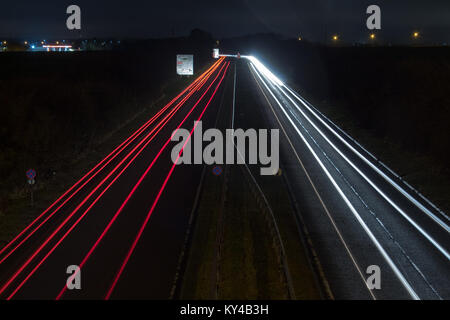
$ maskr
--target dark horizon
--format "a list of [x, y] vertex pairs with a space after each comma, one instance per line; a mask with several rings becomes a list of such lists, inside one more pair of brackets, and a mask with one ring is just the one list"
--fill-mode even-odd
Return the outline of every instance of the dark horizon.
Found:
[[[382, 29], [377, 31], [383, 42], [397, 44], [407, 43], [415, 30], [419, 32], [424, 43], [446, 43], [450, 41], [450, 2], [441, 0], [436, 0], [431, 3], [416, 0], [391, 2], [387, 1], [362, 1], [356, 5], [350, 1], [333, 2], [328, 0], [314, 2], [281, 0], [276, 2], [272, 1], [242, 1], [232, 0], [225, 3], [213, 3], [203, 0], [190, 3], [174, 0], [156, 5], [151, 3], [134, 0], [128, 1], [126, 6], [116, 0], [91, 2], [83, 0], [75, 2], [63, 1], [56, 3], [47, 0], [38, 2], [25, 1], [20, 3], [4, 2], [0, 5], [0, 37], [11, 39], [51, 39], [98, 38], [126, 38], [149, 39], [187, 36], [192, 29], [198, 28], [209, 32], [218, 39], [263, 33], [277, 34], [290, 38], [302, 37], [313, 42], [327, 42], [332, 34], [338, 34], [344, 42], [364, 42], [370, 32], [366, 27], [366, 7], [374, 3], [381, 7]], [[81, 6], [82, 26], [81, 32], [67, 30], [65, 23], [67, 16], [66, 9], [71, 3]]]

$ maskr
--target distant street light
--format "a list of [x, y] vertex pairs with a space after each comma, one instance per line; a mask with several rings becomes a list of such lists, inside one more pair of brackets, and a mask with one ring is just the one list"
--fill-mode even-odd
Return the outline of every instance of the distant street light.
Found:
[[301, 41], [302, 39], [302, 37], [300, 35], [298, 38], [298, 41]]
[[420, 35], [419, 32], [414, 32], [413, 34], [413, 38], [417, 39]]
[[333, 35], [332, 39], [335, 41], [337, 41], [339, 39], [338, 35]]
[[369, 34], [371, 35], [369, 36], [371, 40], [374, 40], [376, 37], [374, 33], [371, 33], [373, 34]]

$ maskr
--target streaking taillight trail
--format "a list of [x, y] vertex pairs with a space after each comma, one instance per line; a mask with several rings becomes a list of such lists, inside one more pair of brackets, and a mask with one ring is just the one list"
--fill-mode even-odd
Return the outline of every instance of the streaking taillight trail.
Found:
[[[53, 232], [28, 259], [0, 289], [0, 294], [3, 294], [4, 292], [21, 273], [54, 237], [68, 222], [73, 216], [86, 202], [112, 175], [142, 144], [144, 144], [141, 148], [114, 179], [109, 184], [64, 235], [31, 272], [8, 298], [11, 298], [56, 248], [75, 227], [88, 212], [109, 188], [147, 146], [181, 107], [187, 99], [195, 93], [196, 89], [204, 85], [205, 79], [210, 77], [215, 70], [219, 67], [223, 59], [217, 62], [175, 98], [163, 109], [165, 110], [184, 93], [189, 90], [191, 90], [153, 129], [150, 133], [145, 136], [127, 155], [89, 194]], [[145, 125], [126, 140], [136, 139], [144, 130]], [[8, 256], [28, 239], [29, 235], [6, 256]], [[45, 219], [33, 232], [33, 233], [43, 225], [49, 219]], [[21, 234], [22, 234], [33, 225], [29, 225]], [[163, 114], [160, 111], [157, 115]], [[157, 119], [155, 115], [152, 119]], [[34, 223], [40, 219], [35, 219]], [[1, 260], [6, 260], [6, 257]], [[144, 141], [149, 138], [147, 142]], [[41, 216], [45, 214], [44, 212]]]
[[[188, 138], [181, 149], [177, 158], [175, 162], [172, 166], [161, 187], [153, 203], [151, 208], [146, 217], [142, 225], [125, 258], [114, 280], [105, 297], [105, 300], [108, 300], [111, 296], [130, 258], [133, 253], [136, 246], [139, 241], [158, 202], [175, 168], [177, 162], [184, 149], [197, 125], [196, 123], [190, 133]], [[223, 74], [212, 95], [197, 120], [200, 121], [213, 98], [214, 97], [224, 78], [228, 69], [229, 61]], [[166, 144], [170, 143], [170, 138], [169, 140]]]
[[[81, 190], [127, 147], [138, 138], [139, 135], [143, 132], [163, 113], [176, 101], [184, 94], [194, 88], [196, 89], [203, 84], [203, 80], [206, 80], [209, 76], [223, 59], [214, 64], [191, 84], [173, 99], [164, 107], [160, 110], [150, 119], [123, 142], [87, 173], [54, 202], [4, 247], [0, 251], [0, 256], [16, 242], [34, 225], [40, 220], [58, 203], [82, 182], [88, 177], [90, 178], [86, 181], [77, 189], [61, 204], [45, 219], [44, 223], [47, 221], [71, 199]], [[0, 260], [0, 265], [5, 260], [33, 234], [44, 224], [42, 223], [30, 233], [15, 247], [5, 256]], [[96, 171], [91, 177], [90, 175], [95, 171]], [[101, 168], [97, 170], [101, 165]]]

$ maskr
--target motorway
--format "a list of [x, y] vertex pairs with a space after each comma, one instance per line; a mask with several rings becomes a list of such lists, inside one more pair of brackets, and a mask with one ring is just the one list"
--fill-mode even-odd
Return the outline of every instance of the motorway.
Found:
[[[202, 165], [174, 166], [170, 157], [173, 144], [170, 140], [173, 130], [180, 127], [193, 130], [194, 120], [203, 120], [203, 129], [213, 127], [221, 108], [235, 106], [236, 126], [245, 127], [244, 115], [259, 114], [258, 128], [280, 129], [280, 163], [293, 200], [298, 206], [301, 217], [319, 259], [324, 278], [334, 299], [450, 299], [449, 218], [409, 186], [355, 141], [336, 126], [298, 94], [284, 84], [254, 57], [242, 56], [241, 60], [232, 56], [221, 58], [102, 161], [85, 175], [5, 247], [0, 250], [0, 299], [166, 299], [170, 297], [191, 213], [200, 183]], [[71, 265], [80, 265], [83, 290], [67, 290], [65, 285], [68, 275], [65, 270]], [[366, 283], [368, 266], [380, 267], [381, 288], [369, 289]]]
[[[254, 57], [248, 57], [251, 77], [241, 82], [251, 85], [263, 95], [266, 126], [280, 129], [280, 148], [282, 165], [289, 184], [313, 243], [332, 294], [336, 299], [450, 299], [449, 217], [418, 193], [391, 170], [323, 115], [303, 98], [287, 86]], [[378, 266], [380, 271], [380, 288], [369, 288], [366, 281], [372, 273], [370, 266]]]
[[[176, 143], [169, 140], [174, 130], [181, 127], [193, 130], [194, 120], [203, 120], [203, 127], [213, 126], [218, 107], [222, 101], [224, 83], [228, 80], [229, 61], [221, 58], [183, 91], [83, 177], [5, 247], [0, 250], [0, 298], [6, 299], [168, 299], [172, 290], [191, 210], [199, 182], [202, 166], [175, 166], [171, 159], [172, 148]], [[71, 265], [77, 265], [81, 267], [82, 290], [66, 290], [67, 268]]]

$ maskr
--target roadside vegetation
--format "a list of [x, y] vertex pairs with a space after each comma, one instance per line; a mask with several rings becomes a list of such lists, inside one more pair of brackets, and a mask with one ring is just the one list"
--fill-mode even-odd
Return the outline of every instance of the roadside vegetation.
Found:
[[[240, 166], [234, 165], [227, 168], [221, 176], [215, 176], [212, 172], [212, 167], [208, 167], [193, 230], [192, 243], [189, 250], [186, 267], [182, 280], [180, 294], [180, 299], [289, 299], [288, 285], [271, 228], [271, 223], [264, 211], [264, 207], [251, 189], [249, 182], [244, 178], [245, 174]], [[269, 200], [280, 230], [287, 257], [287, 265], [294, 294], [296, 299], [319, 299], [320, 295], [305, 253], [282, 177], [271, 177], [263, 183], [264, 192], [270, 195]]]

